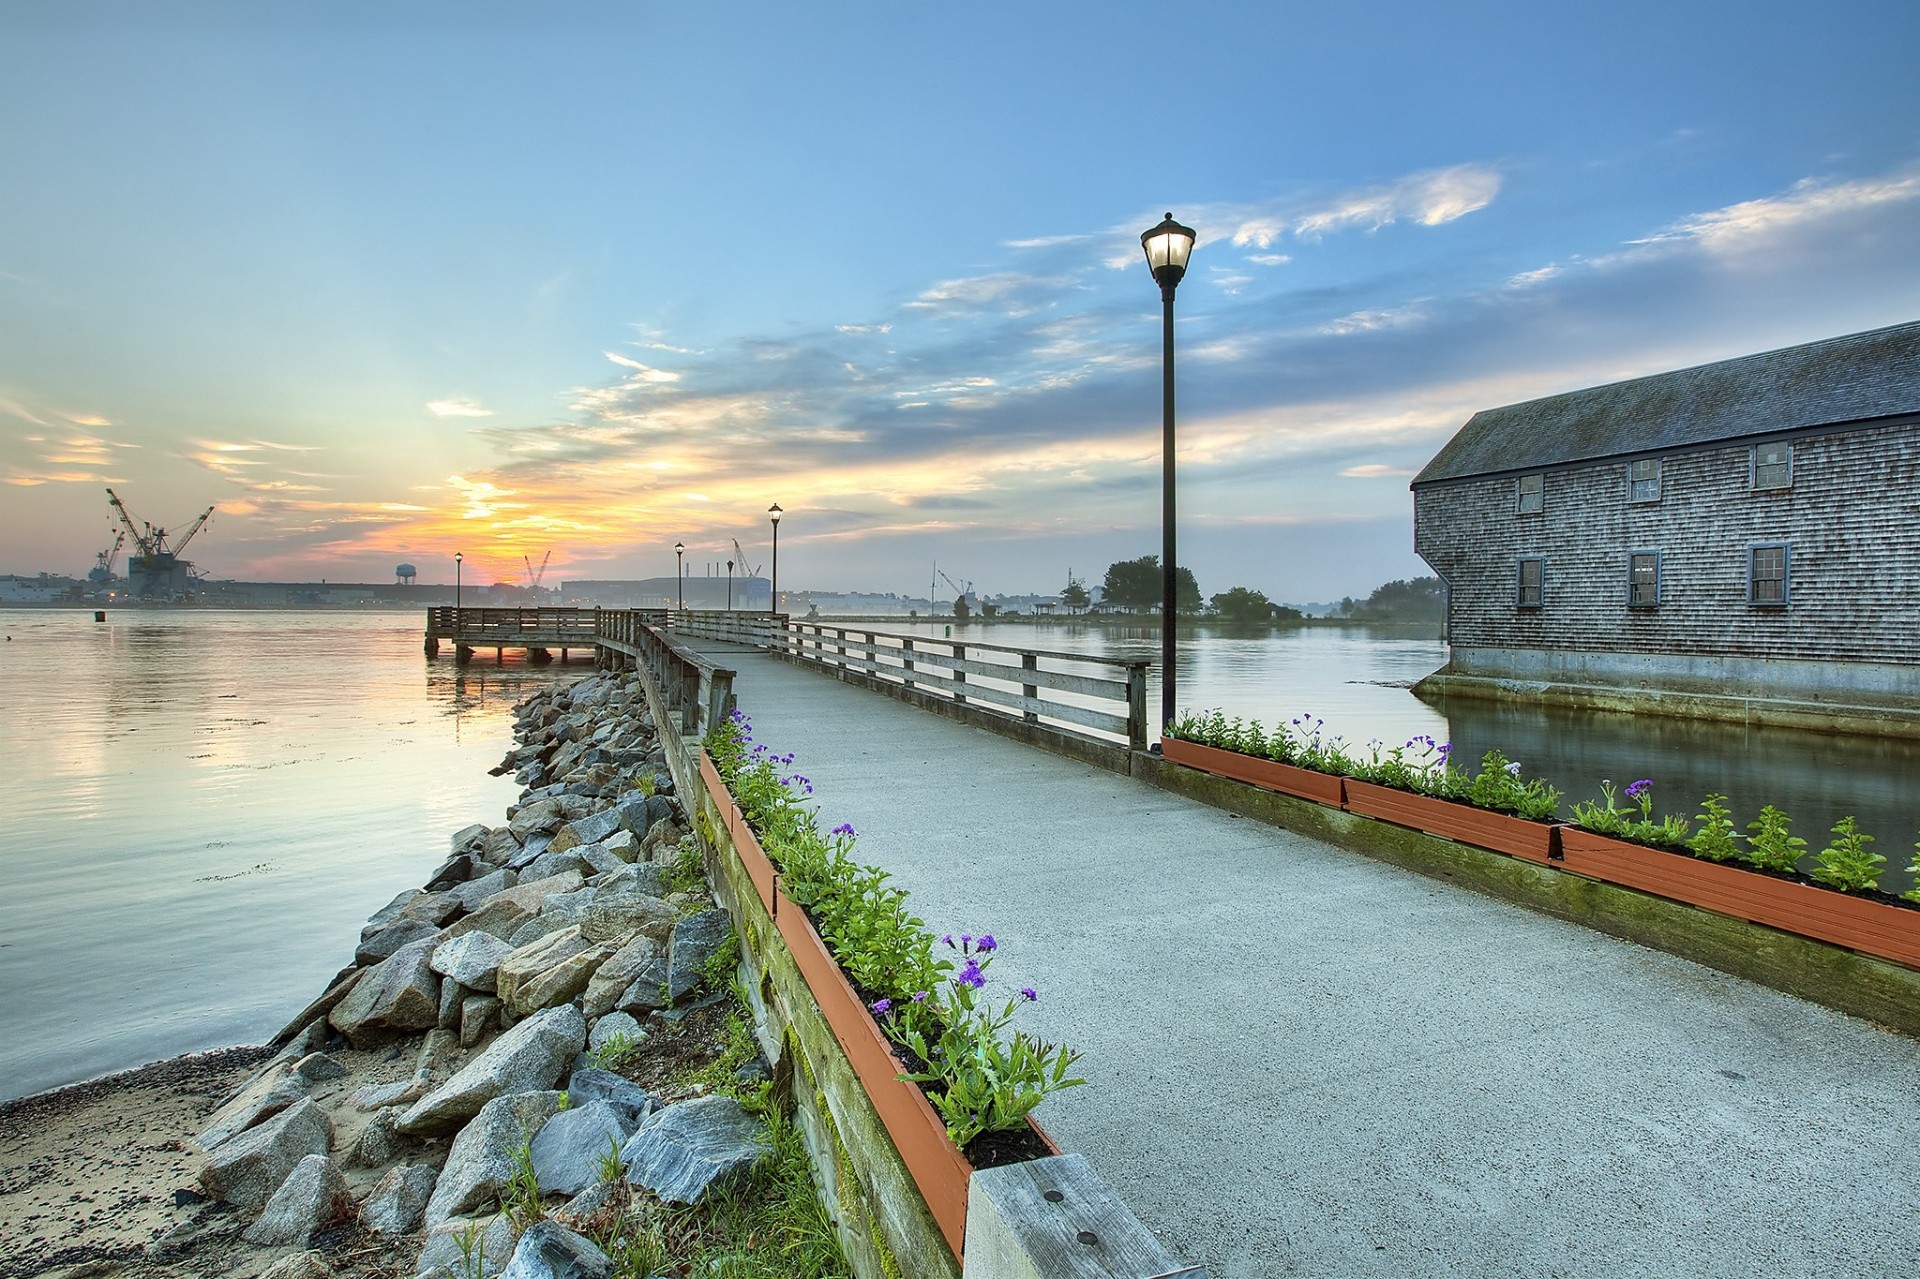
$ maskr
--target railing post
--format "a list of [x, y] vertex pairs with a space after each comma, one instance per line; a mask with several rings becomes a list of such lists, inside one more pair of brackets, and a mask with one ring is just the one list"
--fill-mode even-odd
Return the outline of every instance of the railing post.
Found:
[[733, 699], [732, 686], [733, 670], [715, 670], [711, 678], [705, 720], [700, 726], [699, 732], [703, 737], [712, 726], [723, 721], [731, 709]]
[[916, 666], [913, 659], [914, 647], [914, 640], [910, 637], [903, 637], [902, 643], [904, 679], [905, 687], [912, 689], [915, 685], [913, 673]]
[[[953, 696], [954, 701], [959, 704], [966, 704], [966, 699], [963, 689], [966, 682], [966, 672], [956, 664], [953, 674], [953, 682], [956, 686]], [[966, 645], [962, 643], [953, 643], [952, 648], [952, 654], [957, 663], [965, 660]]]
[[[1022, 656], [1022, 668], [1028, 671], [1037, 671], [1037, 655], [1025, 652]], [[1038, 688], [1036, 684], [1023, 684], [1022, 689], [1024, 695], [1029, 698], [1037, 698]], [[1037, 723], [1039, 719], [1038, 713], [1032, 709], [1024, 711], [1023, 718], [1030, 723]]]
[[1127, 676], [1128, 700], [1128, 736], [1130, 749], [1136, 751], [1145, 750], [1147, 746], [1146, 663], [1129, 664]]
[[847, 633], [844, 628], [838, 628], [835, 632], [838, 642], [837, 648], [838, 660], [836, 664], [841, 670], [845, 669], [846, 642]]

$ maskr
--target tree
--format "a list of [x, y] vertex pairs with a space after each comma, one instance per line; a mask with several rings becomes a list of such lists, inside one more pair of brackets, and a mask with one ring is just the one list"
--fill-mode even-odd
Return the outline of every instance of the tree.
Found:
[[1445, 591], [1438, 577], [1421, 577], [1416, 579], [1391, 581], [1379, 587], [1363, 602], [1356, 602], [1350, 597], [1344, 599], [1335, 611], [1339, 616], [1368, 621], [1407, 622], [1438, 621], [1445, 613]]
[[964, 622], [968, 620], [970, 615], [970, 609], [965, 595], [957, 595], [954, 602], [953, 615], [956, 622]]
[[[1162, 572], [1158, 555], [1148, 555], [1135, 560], [1114, 563], [1108, 567], [1101, 591], [1106, 602], [1134, 611], [1150, 610], [1162, 603], [1163, 589]], [[1176, 611], [1184, 613], [1198, 613], [1202, 603], [1198, 585], [1190, 569], [1180, 566], [1175, 573]]]
[[1228, 591], [1212, 596], [1210, 601], [1215, 612], [1225, 621], [1232, 623], [1263, 623], [1277, 620], [1294, 621], [1301, 620], [1304, 616], [1299, 610], [1274, 604], [1261, 592], [1244, 587], [1235, 587]]
[[1061, 602], [1071, 613], [1085, 610], [1090, 602], [1090, 596], [1084, 584], [1070, 575], [1067, 586], [1061, 591]]

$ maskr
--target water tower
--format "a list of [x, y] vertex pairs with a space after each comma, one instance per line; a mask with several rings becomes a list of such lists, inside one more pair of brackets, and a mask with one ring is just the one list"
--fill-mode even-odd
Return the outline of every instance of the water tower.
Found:
[[409, 563], [401, 563], [396, 568], [397, 585], [406, 586], [413, 586], [417, 573], [415, 566]]

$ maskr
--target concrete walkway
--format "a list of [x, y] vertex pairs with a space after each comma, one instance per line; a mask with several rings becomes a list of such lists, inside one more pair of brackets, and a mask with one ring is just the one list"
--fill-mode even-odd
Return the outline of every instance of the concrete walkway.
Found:
[[1914, 1279], [1920, 1268], [1920, 1043], [1785, 995], [1149, 788], [743, 650], [727, 650], [757, 740], [796, 754], [828, 821], [855, 824], [861, 858], [890, 869], [935, 931], [992, 932], [1003, 946], [988, 989], [1039, 988], [1025, 1024], [1082, 1050], [1087, 1086], [1056, 1095], [1038, 1115], [1065, 1148], [1081, 1151], [1168, 1246], [1220, 1276], [1738, 1276]]

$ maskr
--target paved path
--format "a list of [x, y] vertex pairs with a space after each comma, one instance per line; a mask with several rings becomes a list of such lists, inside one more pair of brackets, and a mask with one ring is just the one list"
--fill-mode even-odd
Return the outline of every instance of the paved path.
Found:
[[1029, 1024], [1082, 1049], [1089, 1085], [1050, 1098], [1039, 1116], [1064, 1147], [1083, 1152], [1151, 1229], [1215, 1276], [1736, 1276], [1916, 1279], [1920, 1266], [1920, 1043], [1762, 987], [1229, 814], [737, 649], [738, 697], [760, 741], [797, 754], [827, 821], [855, 824], [862, 858], [891, 869], [935, 931], [992, 931], [1005, 947], [989, 975], [999, 988], [1039, 987]]

